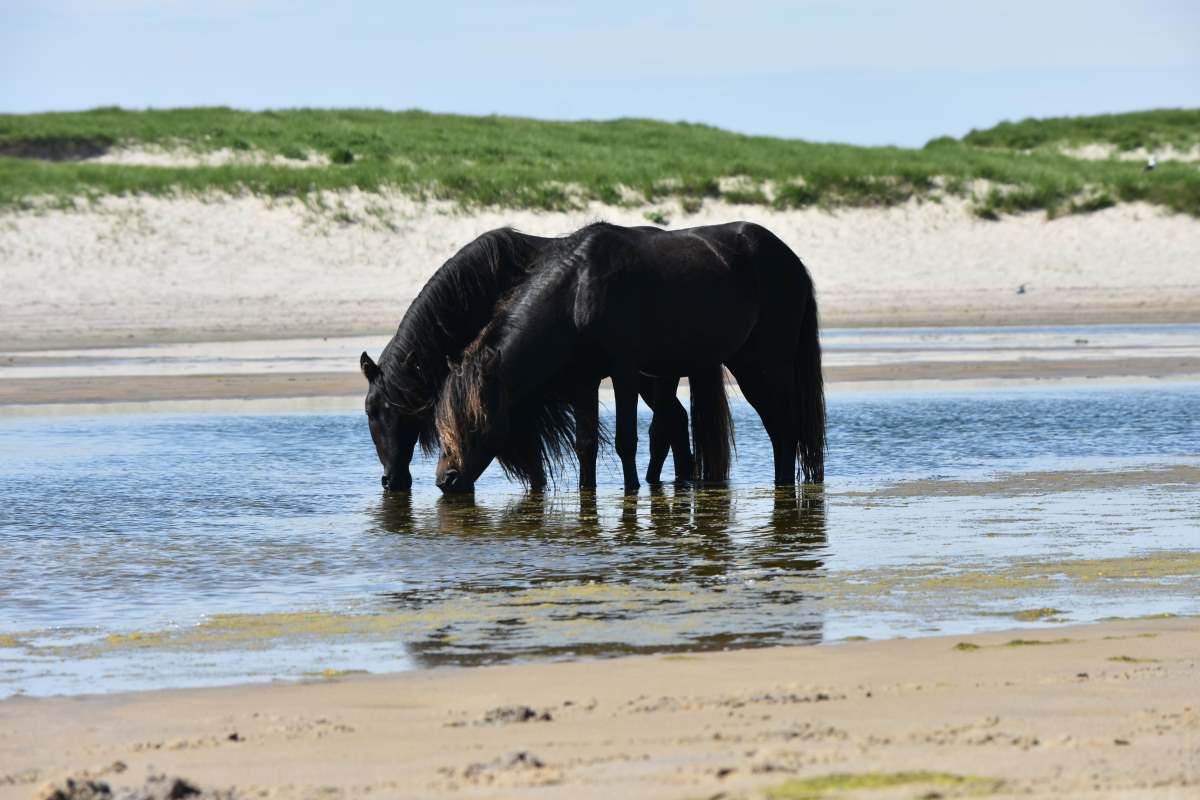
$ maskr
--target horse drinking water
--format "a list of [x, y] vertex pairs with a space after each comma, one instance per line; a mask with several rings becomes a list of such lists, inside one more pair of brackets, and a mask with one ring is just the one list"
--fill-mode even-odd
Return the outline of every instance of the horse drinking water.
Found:
[[517, 407], [549, 382], [572, 383], [582, 486], [594, 485], [595, 442], [585, 438], [596, 425], [598, 383], [611, 375], [616, 402], [616, 444], [627, 492], [636, 490], [636, 408], [639, 374], [678, 376], [701, 373], [726, 364], [763, 422], [773, 446], [775, 484], [795, 484], [798, 459], [806, 482], [824, 481], [825, 413], [816, 304], [811, 278], [799, 258], [769, 230], [745, 222], [672, 231], [594, 223], [539, 252], [540, 265], [497, 309], [494, 317], [466, 349], [461, 364], [446, 380], [437, 406], [436, 423], [443, 449], [438, 468], [438, 484], [445, 492], [468, 492], [490, 461], [508, 445]]
[[[538, 262], [537, 255], [557, 239], [527, 235], [506, 227], [485, 233], [463, 247], [433, 275], [407, 310], [392, 340], [385, 347], [377, 363], [364, 351], [359, 365], [369, 384], [365, 404], [371, 436], [384, 471], [382, 481], [386, 489], [407, 490], [411, 487], [410, 462], [417, 443], [430, 455], [439, 445], [434, 418], [435, 402], [451, 369], [449, 358], [457, 357], [489, 321], [502, 298], [527, 279]], [[496, 455], [506, 472], [537, 489], [546, 483], [546, 472], [557, 467], [576, 437], [569, 399], [552, 386], [513, 409], [512, 434]], [[674, 395], [675, 382], [668, 378], [643, 381], [642, 392], [655, 414], [651, 430], [652, 458], [646, 479], [656, 483], [668, 450], [674, 450], [676, 479], [699, 477], [720, 479], [727, 470], [729, 444], [719, 431], [702, 425], [695, 430], [696, 458], [689, 448], [687, 414]], [[716, 397], [719, 370], [700, 377], [706, 388], [698, 397]], [[701, 416], [716, 419], [722, 409]]]

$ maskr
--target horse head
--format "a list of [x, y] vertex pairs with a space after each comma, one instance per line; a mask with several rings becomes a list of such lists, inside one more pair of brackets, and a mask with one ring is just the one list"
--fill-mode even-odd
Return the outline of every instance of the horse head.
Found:
[[436, 424], [442, 450], [437, 467], [436, 484], [444, 493], [467, 493], [473, 491], [475, 482], [500, 451], [507, 439], [509, 416], [505, 394], [495, 375], [499, 360], [499, 353], [494, 347], [486, 346], [469, 350], [460, 364], [453, 365], [443, 388], [436, 412]]
[[423, 426], [420, 416], [402, 405], [389, 385], [406, 370], [412, 367], [411, 359], [405, 359], [394, 366], [398, 374], [385, 376], [382, 368], [364, 351], [360, 357], [360, 368], [368, 383], [365, 406], [371, 436], [383, 469], [382, 484], [384, 488], [393, 491], [409, 491], [412, 481], [409, 465]]

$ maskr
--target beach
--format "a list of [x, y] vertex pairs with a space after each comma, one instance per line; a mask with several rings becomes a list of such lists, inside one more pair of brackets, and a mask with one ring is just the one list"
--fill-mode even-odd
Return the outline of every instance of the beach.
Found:
[[[1128, 430], [1129, 464], [1072, 442], [1107, 442], [1108, 433], [1046, 427], [1059, 443], [1047, 468], [1034, 447], [996, 453], [991, 427], [954, 434], [947, 421], [973, 419], [980, 397], [994, 389], [1016, 404], [993, 424], [1008, 428], [1056, 406], [1011, 394], [1020, 387], [1130, 387], [1129, 416], [1156, 402], [1184, 407], [1200, 371], [1200, 240], [1195, 219], [1137, 203], [1050, 220], [1041, 212], [984, 221], [951, 198], [884, 209], [778, 211], [709, 201], [695, 214], [671, 213], [672, 228], [750, 218], [780, 234], [811, 268], [821, 306], [826, 379], [831, 393], [975, 392], [928, 426], [1014, 470], [989, 485], [971, 454], [963, 467], [940, 455], [887, 483], [898, 457], [879, 450], [879, 463], [831, 481], [826, 509], [802, 511], [795, 540], [779, 532], [779, 501], [743, 488], [716, 498], [651, 495], [589, 545], [612, 558], [650, 546], [644, 574], [609, 564], [611, 588], [548, 577], [545, 586], [502, 586], [513, 604], [532, 608], [520, 626], [589, 633], [579, 653], [621, 654], [601, 627], [563, 625], [561, 608], [610, 602], [609, 624], [655, 638], [655, 598], [737, 624], [757, 585], [783, 587], [771, 610], [783, 630], [800, 607], [820, 621], [784, 642], [814, 637], [822, 646], [775, 646], [722, 653], [723, 627], [708, 648], [647, 644], [642, 655], [548, 663], [573, 651], [548, 647], [517, 663], [462, 668], [453, 658], [395, 674], [358, 674], [351, 655], [298, 681], [114, 693], [101, 675], [97, 694], [0, 699], [0, 798], [56, 797], [166, 796], [178, 779], [212, 797], [544, 797], [549, 798], [992, 797], [1183, 798], [1200, 793], [1200, 624], [1194, 616], [1065, 624], [1057, 608], [1030, 609], [1026, 594], [1074, 582], [1079, 622], [1098, 618], [1105, 602], [1178, 604], [1170, 586], [1195, 580], [1194, 554], [1180, 550], [1181, 532], [1194, 519], [1195, 455], [1177, 452], [1174, 416], [1155, 431], [1157, 450], [1137, 450], [1149, 434]], [[138, 460], [152, 465], [169, 487], [147, 501], [97, 495], [156, 546], [160, 511], [184, 533], [208, 530], [185, 515], [241, 495], [162, 449], [177, 433], [145, 433], [150, 408], [180, 414], [184, 449], [233, 447], [224, 467], [240, 487], [278, 470], [302, 479], [312, 453], [249, 456], [292, 418], [273, 416], [248, 435], [258, 415], [334, 410], [292, 437], [328, 463], [347, 456], [350, 408], [362, 415], [358, 351], [378, 352], [429, 274], [478, 233], [507, 223], [537, 235], [563, 234], [593, 219], [644, 225], [647, 208], [591, 207], [579, 212], [480, 211], [351, 192], [338, 197], [352, 222], [338, 222], [298, 202], [244, 197], [100, 199], [91, 205], [0, 214], [0, 406], [12, 436], [58, 436], [86, 482], [93, 449], [112, 446], [120, 488]], [[547, 547], [546, 563], [595, 557], [575, 545], [581, 510], [561, 522], [551, 500], [525, 521], [490, 497], [464, 516], [424, 495], [401, 509], [378, 497], [377, 466], [364, 438], [347, 475], [375, 493], [303, 508], [338, 520], [300, 545], [290, 499], [256, 487], [244, 527], [212, 530], [214, 552], [237, 534], [246, 545], [216, 565], [288, 585], [308, 558], [334, 563], [339, 541], [373, 552], [437, 541], [462, 553], [464, 569], [479, 552], [470, 525], [516, 552], [476, 565], [484, 583], [533, 547]], [[0, 656], [22, 651], [21, 669], [46, 657], [87, 670], [107, 657], [213, 659], [308, 640], [312, 598], [296, 613], [290, 595], [240, 628], [212, 610], [193, 628], [155, 610], [130, 631], [92, 625], [82, 646], [47, 622], [0, 637]], [[341, 646], [341, 632], [388, 637], [453, 649], [452, 624], [473, 619], [502, 644], [516, 613], [464, 580], [463, 595], [330, 616], [327, 646]], [[959, 598], [974, 632], [997, 595], [1006, 610], [982, 632], [945, 635], [957, 619], [919, 626], [934, 605], [904, 607], [921, 637], [860, 641], [845, 632], [852, 609], [869, 608], [883, 631], [906, 598]], [[904, 529], [942, 536], [945, 564], [917, 550], [883, 566], [856, 538], [884, 510]], [[1096, 535], [1087, 498], [1102, 490], [1121, 501], [1103, 541], [1113, 558], [1091, 562], [1046, 531]], [[886, 399], [858, 410], [846, 435], [869, 456], [875, 431], [900, 441], [905, 409], [880, 430]], [[707, 537], [678, 576], [663, 567], [688, 553], [686, 537], [662, 552], [657, 538], [715, 511]], [[1145, 569], [1125, 536], [1152, 515], [1162, 560]], [[379, 602], [388, 574], [347, 590], [347, 577], [331, 573], [329, 586]], [[136, 423], [148, 449], [129, 459], [120, 414]], [[730, 585], [685, 582], [720, 562]], [[198, 554], [187, 537], [175, 545], [173, 570]], [[172, 593], [151, 581], [129, 603]], [[176, 576], [185, 610], [198, 591]], [[85, 590], [97, 564], [81, 561], [78, 579]], [[1016, 609], [1037, 623], [1006, 631]], [[1112, 408], [1110, 398], [1087, 395], [1090, 410]], [[186, 416], [215, 404], [217, 422]], [[791, 578], [805, 580], [795, 602], [785, 592]], [[62, 530], [88, 533], [86, 513]], [[60, 469], [38, 453], [38, 476]], [[779, 542], [758, 543], [767, 519]], [[80, 418], [65, 433], [46, 420]], [[848, 548], [853, 570], [833, 567]], [[397, 549], [396, 564], [424, 563]], [[1031, 569], [1063, 557], [1046, 575]]]
[[[45, 209], [0, 215], [0, 351], [154, 343], [390, 333], [426, 279], [456, 250], [486, 230], [506, 225], [537, 235], [562, 235], [599, 218], [625, 225], [645, 225], [648, 208], [592, 206], [570, 213], [494, 210], [465, 213], [449, 204], [348, 192], [326, 201], [344, 206], [349, 224], [312, 211], [300, 200], [269, 200], [251, 196], [171, 199], [108, 197], [74, 210]], [[782, 211], [710, 201], [694, 214], [668, 210], [672, 229], [742, 219], [762, 223], [786, 241], [811, 269], [825, 326], [992, 325], [1193, 321], [1200, 317], [1200, 298], [1195, 265], [1200, 262], [1200, 238], [1194, 218], [1142, 204], [1126, 204], [1089, 214], [1048, 219], [1041, 211], [987, 222], [972, 215], [962, 200], [947, 198], [939, 203], [914, 201], [894, 208]]]
[[[986, 797], [1185, 798], [1200, 790], [1200, 713], [1195, 692], [1200, 666], [1200, 626], [1194, 618], [1118, 621], [1034, 633], [1026, 629], [985, 634], [720, 653], [659, 655], [584, 662], [435, 670], [391, 676], [327, 675], [292, 684], [3, 701], [0, 711], [0, 798], [28, 798], [43, 785], [64, 787], [67, 777], [106, 783], [116, 792], [154, 787], [148, 776], [166, 775], [217, 796], [298, 798], [333, 797], [755, 798], [760, 797]], [[768, 794], [792, 781], [792, 793]]]

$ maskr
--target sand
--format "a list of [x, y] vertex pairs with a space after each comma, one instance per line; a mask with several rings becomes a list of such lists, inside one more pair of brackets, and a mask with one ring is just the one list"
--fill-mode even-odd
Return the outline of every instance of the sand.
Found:
[[[68, 777], [108, 782], [114, 791], [144, 786], [148, 775], [182, 777], [197, 787], [249, 797], [425, 797], [652, 798], [755, 797], [790, 780], [850, 785], [834, 775], [875, 773], [874, 782], [896, 783], [886, 792], [836, 792], [836, 797], [999, 797], [1182, 798], [1200, 795], [1200, 620], [1158, 619], [962, 636], [692, 655], [647, 656], [604, 661], [438, 670], [385, 676], [328, 676], [312, 682], [70, 698], [12, 699], [0, 702], [0, 799], [28, 797], [46, 783], [63, 786]], [[815, 791], [795, 797], [833, 796]]]
[[[163, 198], [106, 198], [83, 210], [44, 209], [0, 214], [0, 350], [154, 342], [389, 333], [428, 276], [457, 248], [485, 230], [508, 223], [534, 234], [560, 235], [598, 218], [626, 224], [645, 224], [645, 208], [590, 207], [578, 212], [488, 211], [462, 215], [446, 204], [416, 202], [400, 196], [350, 192], [324, 198], [329, 210], [317, 213], [299, 201], [271, 201], [256, 197]], [[763, 223], [784, 238], [807, 263], [815, 277], [825, 325], [994, 324], [1200, 320], [1200, 220], [1138, 203], [1049, 221], [1039, 212], [987, 223], [972, 216], [961, 201], [950, 199], [882, 209], [780, 211], [708, 201], [698, 213], [686, 215], [674, 204], [660, 206], [675, 227], [747, 219]]]
[[1093, 143], [1075, 147], [1064, 147], [1059, 150], [1063, 155], [1086, 160], [1095, 160], [1146, 161], [1152, 156], [1159, 162], [1177, 161], [1182, 162], [1193, 162], [1200, 161], [1200, 146], [1194, 146], [1189, 149], [1181, 149], [1171, 146], [1150, 150], [1142, 146], [1131, 150], [1121, 150], [1114, 144]]
[[295, 159], [256, 150], [236, 150], [225, 148], [205, 151], [145, 145], [127, 145], [108, 150], [96, 156], [82, 159], [80, 163], [180, 168], [225, 166], [230, 165], [265, 165], [297, 168], [330, 166], [329, 156], [309, 151], [303, 159]]

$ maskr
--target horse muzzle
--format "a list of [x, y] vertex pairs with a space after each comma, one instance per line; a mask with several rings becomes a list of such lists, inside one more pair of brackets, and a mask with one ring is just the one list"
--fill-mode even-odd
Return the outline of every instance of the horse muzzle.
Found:
[[447, 469], [440, 473], [437, 479], [436, 484], [445, 494], [460, 494], [473, 492], [474, 486], [473, 482], [464, 474], [455, 469]]

